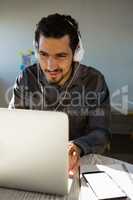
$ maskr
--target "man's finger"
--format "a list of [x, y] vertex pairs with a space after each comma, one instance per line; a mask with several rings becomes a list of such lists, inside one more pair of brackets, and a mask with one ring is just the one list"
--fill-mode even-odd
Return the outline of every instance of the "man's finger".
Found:
[[72, 177], [75, 175], [78, 170], [79, 166], [79, 160], [77, 163], [76, 162], [74, 166], [73, 164], [73, 169], [72, 167], [69, 171], [69, 176]]

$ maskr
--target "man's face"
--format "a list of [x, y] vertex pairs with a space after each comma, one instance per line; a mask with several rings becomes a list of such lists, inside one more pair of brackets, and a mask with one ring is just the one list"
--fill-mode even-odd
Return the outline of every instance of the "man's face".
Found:
[[70, 39], [68, 35], [66, 35], [60, 38], [49, 38], [45, 37], [42, 35], [40, 35], [39, 43], [39, 47], [38, 51], [39, 57], [38, 59], [42, 70], [44, 73], [47, 79], [50, 83], [55, 83], [59, 85], [63, 85], [64, 83], [69, 77], [71, 73], [72, 67], [72, 63], [73, 55], [72, 51], [70, 47]]

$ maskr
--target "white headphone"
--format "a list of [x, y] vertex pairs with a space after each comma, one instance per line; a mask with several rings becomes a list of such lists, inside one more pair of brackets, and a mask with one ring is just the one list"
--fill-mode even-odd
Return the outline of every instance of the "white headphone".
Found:
[[[78, 62], [80, 63], [83, 58], [85, 52], [83, 46], [80, 34], [78, 30], [77, 31], [79, 42], [76, 48], [74, 55], [73, 61]], [[72, 22], [68, 19], [65, 20], [70, 24], [70, 27], [71, 25], [74, 29], [74, 26]]]
[[78, 33], [79, 42], [76, 48], [74, 55], [73, 61], [78, 62], [80, 63], [83, 58], [85, 50], [84, 52], [84, 50], [83, 45], [81, 39], [81, 38]]
[[[78, 32], [78, 37], [79, 41], [78, 44], [74, 53], [73, 62], [74, 60], [75, 64], [76, 66], [77, 64], [76, 69], [71, 80], [66, 88], [63, 98], [62, 97], [60, 101], [59, 102], [59, 103], [55, 109], [55, 111], [57, 111], [61, 104], [64, 99], [65, 99], [68, 89], [72, 83], [75, 77], [80, 66], [80, 63], [83, 58], [85, 50], [84, 52], [83, 44], [82, 43], [80, 34]], [[34, 39], [33, 44], [33, 45], [35, 53], [35, 57], [38, 58], [37, 48], [38, 46], [37, 42]], [[38, 83], [40, 86], [41, 90], [43, 94], [43, 99], [44, 97], [44, 89], [40, 83], [39, 80], [39, 69], [38, 72]], [[73, 24], [67, 20], [70, 25], [73, 26]], [[43, 107], [44, 105], [44, 98], [43, 100]]]
[[34, 54], [36, 59], [38, 59], [38, 55], [37, 48], [38, 45], [36, 41], [33, 39], [33, 48]]

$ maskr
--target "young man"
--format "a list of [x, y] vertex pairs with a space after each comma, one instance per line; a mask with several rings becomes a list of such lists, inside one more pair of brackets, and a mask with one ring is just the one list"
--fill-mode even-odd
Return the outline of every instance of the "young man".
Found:
[[53, 14], [43, 18], [40, 21], [37, 25], [35, 32], [35, 45], [38, 63], [32, 66], [27, 67], [17, 79], [14, 87], [13, 96], [10, 104], [10, 108], [19, 108], [30, 109], [45, 110], [62, 111], [67, 113], [69, 117], [70, 127], [69, 139], [70, 141], [68, 148], [69, 156], [69, 174], [72, 175], [77, 171], [79, 164], [79, 157], [89, 153], [103, 153], [106, 148], [109, 141], [109, 132], [108, 128], [109, 124], [109, 115], [110, 111], [109, 100], [109, 92], [103, 76], [100, 72], [90, 67], [80, 64], [82, 53], [82, 48], [80, 40], [80, 34], [77, 22], [70, 16], [57, 14]]

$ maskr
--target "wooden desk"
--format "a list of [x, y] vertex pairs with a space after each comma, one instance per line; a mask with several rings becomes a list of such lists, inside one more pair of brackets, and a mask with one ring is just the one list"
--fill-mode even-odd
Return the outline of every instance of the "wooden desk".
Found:
[[[79, 188], [78, 181], [79, 180], [75, 180], [75, 182], [68, 196], [62, 197], [51, 195], [42, 194], [40, 193], [28, 192], [16, 190], [6, 189], [0, 188], [0, 200], [53, 200], [87, 200], [87, 198], [85, 195], [83, 190], [85, 185], [83, 178], [81, 178], [81, 188]], [[128, 163], [107, 157], [99, 155], [93, 154], [89, 154], [91, 155], [84, 156], [81, 160], [81, 173], [84, 172], [95, 170], [97, 170], [97, 164], [101, 165], [110, 166], [117, 164], [121, 164], [123, 163], [126, 165], [128, 165]], [[133, 172], [133, 165], [130, 165], [132, 170], [132, 174]], [[131, 200], [131, 196], [133, 200], [133, 194], [130, 194], [130, 198]], [[133, 183], [132, 186], [133, 188]], [[89, 200], [89, 195], [88, 198]]]

